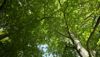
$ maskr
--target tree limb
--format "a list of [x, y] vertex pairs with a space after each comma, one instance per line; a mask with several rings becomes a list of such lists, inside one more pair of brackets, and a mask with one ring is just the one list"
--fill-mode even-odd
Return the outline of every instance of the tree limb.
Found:
[[81, 57], [88, 57], [88, 53], [86, 49], [83, 47], [78, 39], [78, 37], [77, 39], [71, 31], [68, 31], [68, 33], [70, 37], [70, 38], [75, 46], [75, 48], [77, 52], [80, 56]]
[[0, 36], [0, 40], [5, 39], [3, 38], [10, 36], [7, 34], [3, 34], [1, 35]]
[[69, 37], [57, 31], [56, 32], [65, 37], [69, 38], [72, 42], [74, 46], [75, 51], [76, 50], [80, 57], [88, 57], [88, 53], [86, 49], [82, 46], [79, 40], [75, 37], [73, 33], [70, 32], [72, 31], [68, 31]]
[[91, 32], [86, 44], [87, 48], [87, 50], [89, 53], [89, 57], [92, 57], [91, 54], [89, 46], [89, 42], [92, 37], [92, 36], [96, 30], [96, 29], [100, 22], [100, 16], [99, 16], [95, 25], [92, 32]]

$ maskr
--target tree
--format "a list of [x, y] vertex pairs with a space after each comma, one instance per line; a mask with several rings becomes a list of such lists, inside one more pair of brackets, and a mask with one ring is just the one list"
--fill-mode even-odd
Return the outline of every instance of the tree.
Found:
[[[2, 45], [0, 45], [0, 57], [44, 57], [51, 57], [49, 56], [58, 57], [98, 57], [100, 56], [100, 51], [99, 53], [100, 47], [100, 36], [96, 36], [99, 35], [100, 35], [99, 30], [100, 32], [100, 19], [99, 15], [100, 10], [99, 5], [100, 0], [91, 0], [93, 1], [85, 0], [81, 0], [83, 1], [77, 0], [37, 0], [0, 0], [2, 1], [0, 4], [0, 28], [4, 28], [2, 29], [8, 33], [6, 34], [0, 34], [0, 43], [1, 41]], [[6, 37], [8, 37], [7, 41], [3, 39]]]

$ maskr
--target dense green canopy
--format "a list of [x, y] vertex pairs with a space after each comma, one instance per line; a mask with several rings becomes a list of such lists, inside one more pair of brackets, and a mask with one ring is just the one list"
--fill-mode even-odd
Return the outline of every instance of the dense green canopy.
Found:
[[0, 0], [0, 57], [79, 57], [99, 57], [100, 55], [100, 0]]

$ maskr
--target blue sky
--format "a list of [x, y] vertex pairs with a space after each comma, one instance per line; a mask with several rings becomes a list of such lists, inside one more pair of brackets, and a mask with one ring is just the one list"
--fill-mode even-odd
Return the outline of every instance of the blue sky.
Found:
[[53, 57], [53, 55], [52, 54], [47, 52], [48, 48], [48, 45], [46, 44], [41, 44], [43, 45], [38, 45], [38, 48], [44, 52], [43, 57]]

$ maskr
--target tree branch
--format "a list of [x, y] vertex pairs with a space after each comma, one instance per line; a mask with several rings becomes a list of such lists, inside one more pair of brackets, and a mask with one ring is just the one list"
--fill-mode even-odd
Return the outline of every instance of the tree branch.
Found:
[[72, 31], [68, 31], [69, 37], [57, 31], [56, 32], [65, 37], [69, 38], [72, 42], [75, 49], [79, 55], [81, 57], [88, 57], [88, 53], [86, 49], [82, 46], [79, 40], [75, 37], [73, 33], [70, 32]]
[[91, 32], [86, 44], [87, 48], [87, 50], [89, 53], [89, 57], [92, 57], [91, 54], [89, 46], [89, 42], [92, 37], [92, 36], [96, 30], [96, 29], [100, 22], [100, 16], [99, 16], [95, 25], [92, 32]]
[[3, 34], [1, 35], [0, 36], [0, 40], [5, 39], [3, 38], [10, 36], [7, 34]]

